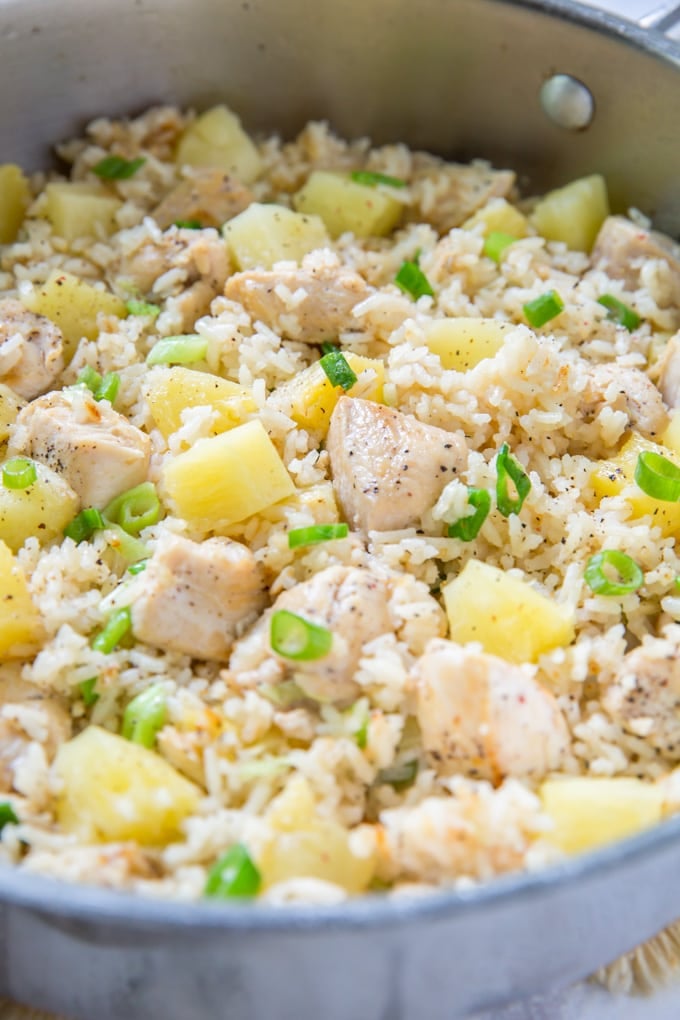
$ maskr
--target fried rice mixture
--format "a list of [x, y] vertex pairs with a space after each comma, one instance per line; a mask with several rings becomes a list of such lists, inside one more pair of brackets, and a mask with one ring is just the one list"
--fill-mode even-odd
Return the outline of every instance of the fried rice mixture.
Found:
[[635, 211], [611, 215], [605, 181], [596, 174], [539, 197], [520, 197], [513, 172], [478, 162], [463, 167], [403, 146], [341, 141], [325, 124], [311, 122], [294, 142], [251, 139], [225, 106], [198, 116], [160, 107], [135, 120], [99, 120], [58, 152], [69, 173], [26, 176], [12, 164], [0, 166], [0, 856], [3, 866], [162, 897], [334, 902], [365, 892], [393, 895], [486, 880], [510, 871], [535, 868], [654, 825], [680, 804], [680, 558], [680, 260], [678, 248]]

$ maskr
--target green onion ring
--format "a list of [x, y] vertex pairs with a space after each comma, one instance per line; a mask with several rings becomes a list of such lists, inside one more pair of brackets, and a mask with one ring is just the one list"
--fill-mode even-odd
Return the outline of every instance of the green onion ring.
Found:
[[[586, 582], [593, 592], [598, 595], [611, 596], [624, 596], [632, 593], [639, 589], [644, 583], [644, 576], [643, 572], [636, 562], [628, 555], [617, 550], [604, 550], [591, 556], [586, 565], [584, 576]], [[605, 567], [618, 573], [620, 580], [611, 580], [605, 573]]]
[[646, 494], [655, 499], [668, 502], [677, 502], [680, 498], [680, 468], [664, 456], [653, 451], [646, 450], [639, 454], [634, 474], [634, 480], [638, 487]]
[[295, 661], [314, 661], [328, 655], [332, 645], [333, 636], [330, 631], [286, 610], [280, 610], [273, 613], [270, 623], [270, 643], [274, 652], [283, 657]]

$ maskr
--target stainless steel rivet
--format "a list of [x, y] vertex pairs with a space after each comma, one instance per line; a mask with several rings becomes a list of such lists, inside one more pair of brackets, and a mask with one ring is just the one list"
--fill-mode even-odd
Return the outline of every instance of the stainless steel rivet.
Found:
[[556, 125], [571, 130], [582, 130], [590, 125], [594, 116], [595, 108], [594, 98], [587, 86], [573, 76], [566, 74], [555, 74], [543, 83], [540, 93], [540, 99], [543, 110]]

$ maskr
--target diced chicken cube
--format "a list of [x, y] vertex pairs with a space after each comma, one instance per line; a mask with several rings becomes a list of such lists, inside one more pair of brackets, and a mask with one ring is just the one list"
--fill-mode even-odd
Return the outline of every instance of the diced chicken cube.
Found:
[[670, 278], [670, 303], [680, 306], [680, 246], [662, 233], [646, 229], [622, 216], [611, 216], [606, 219], [596, 239], [591, 256], [591, 264], [606, 271], [609, 276], [623, 281], [627, 289], [636, 291], [641, 285], [640, 273], [644, 263], [650, 259], [661, 260], [667, 264]]
[[198, 659], [226, 660], [236, 636], [258, 616], [266, 604], [266, 590], [260, 570], [250, 550], [237, 542], [222, 538], [214, 538], [198, 544], [176, 534], [161, 539], [140, 580], [138, 593], [133, 597], [132, 610], [133, 631], [138, 639], [152, 645], [189, 655]]
[[50, 388], [64, 368], [63, 349], [63, 339], [60, 329], [46, 317], [27, 311], [23, 304], [15, 300], [7, 299], [0, 302], [0, 380], [25, 399], [32, 399]]
[[411, 183], [414, 201], [410, 218], [420, 222], [424, 221], [430, 224], [442, 235], [459, 226], [475, 212], [494, 198], [506, 198], [512, 193], [516, 175], [510, 171], [497, 171], [483, 164], [462, 165], [453, 163], [443, 163], [428, 156], [419, 155], [414, 162], [416, 167]]
[[364, 531], [401, 529], [416, 524], [424, 513], [435, 504], [444, 487], [466, 467], [468, 447], [460, 437], [433, 426], [423, 424], [415, 418], [375, 403], [343, 396], [332, 414], [327, 443], [334, 488], [345, 517], [354, 527]]
[[80, 387], [49, 393], [31, 402], [18, 415], [8, 449], [9, 455], [27, 456], [45, 464], [66, 480], [80, 498], [83, 505], [103, 508], [117, 495], [145, 481], [148, 473], [151, 446], [149, 437], [104, 402], [98, 402]]
[[666, 406], [673, 411], [680, 407], [680, 332], [669, 339], [660, 362], [659, 368], [660, 372], [658, 386]]
[[670, 647], [668, 641], [661, 639], [650, 639], [624, 656], [622, 664], [602, 699], [607, 712], [628, 732], [643, 738], [653, 747], [673, 762], [680, 762], [680, 659], [677, 648]]
[[30, 743], [35, 740], [43, 746], [48, 761], [53, 758], [59, 746], [71, 736], [71, 719], [66, 707], [58, 697], [48, 695], [33, 685], [21, 680], [14, 674], [7, 671], [0, 675], [0, 792], [8, 792], [13, 789], [14, 769]]
[[603, 363], [594, 365], [589, 369], [587, 385], [583, 393], [582, 415], [589, 419], [604, 406], [625, 412], [628, 416], [629, 426], [648, 438], [659, 437], [668, 425], [668, 414], [660, 392], [643, 371], [633, 367], [622, 366], [615, 363]]
[[178, 222], [198, 221], [203, 227], [219, 227], [249, 206], [253, 200], [252, 192], [237, 180], [214, 168], [195, 168], [190, 177], [179, 184], [166, 196], [151, 214], [163, 231]]

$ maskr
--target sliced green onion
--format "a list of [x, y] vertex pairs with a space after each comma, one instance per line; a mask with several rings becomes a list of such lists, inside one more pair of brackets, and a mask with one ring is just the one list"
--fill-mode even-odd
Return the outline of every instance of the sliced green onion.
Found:
[[109, 180], [121, 180], [131, 178], [145, 163], [147, 159], [140, 157], [129, 161], [121, 156], [111, 155], [103, 159], [92, 168], [93, 172], [101, 178]]
[[329, 341], [325, 341], [321, 343], [320, 347], [323, 354], [333, 353], [339, 350], [338, 344]]
[[680, 468], [664, 456], [653, 451], [642, 451], [638, 457], [634, 474], [634, 481], [643, 492], [655, 499], [670, 502], [676, 502], [680, 500]]
[[175, 221], [173, 225], [178, 228], [183, 229], [198, 230], [203, 229], [203, 225], [199, 219], [190, 219], [184, 220], [180, 219]]
[[0, 802], [0, 833], [7, 824], [19, 825], [19, 820], [12, 806], [9, 802]]
[[94, 395], [95, 392], [102, 383], [102, 376], [94, 369], [90, 366], [86, 365], [77, 376], [76, 383], [85, 385]]
[[635, 311], [615, 297], [609, 294], [606, 294], [597, 299], [600, 304], [608, 310], [607, 318], [616, 323], [623, 326], [629, 331], [633, 331], [639, 327], [641, 321], [640, 317]]
[[319, 362], [325, 374], [333, 386], [339, 386], [346, 391], [350, 390], [357, 382], [357, 376], [351, 368], [344, 354], [339, 351], [335, 350], [324, 355]]
[[427, 278], [420, 268], [416, 261], [407, 261], [403, 262], [395, 278], [396, 285], [403, 291], [408, 294], [416, 301], [423, 295], [434, 296], [434, 292]]
[[167, 713], [167, 693], [163, 684], [154, 684], [131, 700], [124, 711], [121, 732], [123, 737], [132, 742], [151, 749], [155, 744], [157, 732], [165, 725]]
[[96, 691], [97, 677], [93, 677], [80, 683], [78, 686], [83, 703], [88, 708], [93, 706], [99, 699], [99, 695]]
[[352, 180], [360, 184], [372, 187], [383, 185], [396, 188], [403, 188], [407, 186], [407, 182], [405, 180], [378, 172], [363, 170], [352, 171], [350, 175]]
[[518, 239], [514, 236], [503, 232], [491, 231], [484, 240], [483, 251], [483, 255], [491, 259], [496, 263], [500, 263], [505, 250]]
[[[499, 512], [505, 517], [519, 513], [526, 498], [531, 489], [531, 481], [519, 462], [510, 455], [508, 443], [504, 443], [498, 453], [496, 463], [497, 478], [496, 485], [496, 500]], [[514, 500], [509, 493], [509, 479], [513, 482], [517, 495]]]
[[127, 534], [136, 536], [145, 528], [158, 522], [161, 515], [161, 505], [154, 485], [150, 482], [145, 482], [131, 489], [117, 497], [104, 509], [103, 515], [107, 522], [119, 525]]
[[28, 458], [16, 457], [7, 461], [2, 468], [2, 481], [5, 488], [13, 490], [25, 490], [35, 483], [37, 479], [37, 468], [35, 463]]
[[362, 698], [343, 713], [347, 720], [348, 728], [353, 735], [357, 745], [362, 750], [366, 748], [368, 740], [368, 729], [371, 717], [367, 700]]
[[258, 689], [260, 693], [278, 707], [283, 708], [288, 708], [295, 704], [305, 700], [306, 696], [300, 687], [293, 680], [288, 680], [273, 684], [261, 684]]
[[384, 769], [379, 772], [376, 779], [376, 784], [385, 784], [393, 786], [395, 790], [400, 791], [412, 785], [417, 775], [419, 767], [419, 761], [417, 759], [393, 766]]
[[114, 403], [120, 386], [120, 378], [118, 374], [114, 372], [110, 372], [105, 374], [100, 385], [95, 394], [95, 400], [107, 400], [112, 404]]
[[333, 636], [330, 631], [286, 610], [279, 610], [272, 615], [270, 625], [270, 643], [273, 651], [285, 658], [297, 661], [312, 661], [325, 657], [331, 649]]
[[150, 366], [164, 364], [177, 364], [181, 365], [194, 363], [204, 359], [208, 348], [208, 340], [198, 335], [183, 335], [168, 337], [158, 340], [154, 345], [146, 359], [146, 363]]
[[156, 318], [160, 313], [160, 309], [157, 305], [147, 302], [135, 299], [131, 299], [126, 302], [126, 308], [129, 314], [134, 315]]
[[462, 518], [448, 527], [448, 536], [466, 541], [474, 540], [477, 536], [490, 511], [491, 505], [491, 497], [489, 492], [483, 489], [468, 487], [468, 505], [475, 508], [475, 512]]
[[132, 575], [137, 575], [143, 572], [146, 568], [148, 563], [148, 559], [144, 559], [132, 564], [128, 568], [128, 573]]
[[111, 653], [131, 629], [132, 624], [130, 607], [125, 607], [112, 613], [104, 627], [91, 643], [93, 650], [106, 654]]
[[148, 547], [138, 539], [128, 534], [121, 526], [105, 520], [106, 533], [109, 533], [108, 546], [121, 556], [130, 565], [149, 558], [150, 552]]
[[[615, 550], [604, 550], [591, 556], [586, 565], [584, 576], [586, 582], [595, 594], [609, 596], [622, 596], [635, 592], [644, 584], [644, 576], [643, 572], [636, 562], [625, 553]], [[612, 572], [616, 576], [611, 579]], [[605, 573], [606, 569], [610, 576]]]
[[205, 896], [217, 899], [251, 899], [255, 897], [260, 889], [262, 878], [258, 869], [252, 860], [245, 846], [241, 844], [235, 844], [216, 863], [209, 871], [204, 891]]
[[349, 532], [348, 524], [344, 523], [336, 524], [322, 524], [291, 530], [288, 535], [288, 544], [291, 549], [332, 540], [345, 538]]
[[550, 290], [524, 305], [523, 309], [528, 322], [534, 328], [540, 328], [561, 313], [564, 308], [564, 304], [559, 294], [554, 290]]
[[83, 541], [89, 540], [95, 532], [105, 527], [105, 522], [100, 511], [93, 507], [88, 507], [80, 512], [67, 526], [64, 530], [64, 535], [78, 544]]
[[680, 576], [676, 576], [674, 580], [674, 586], [676, 590], [680, 590]]

